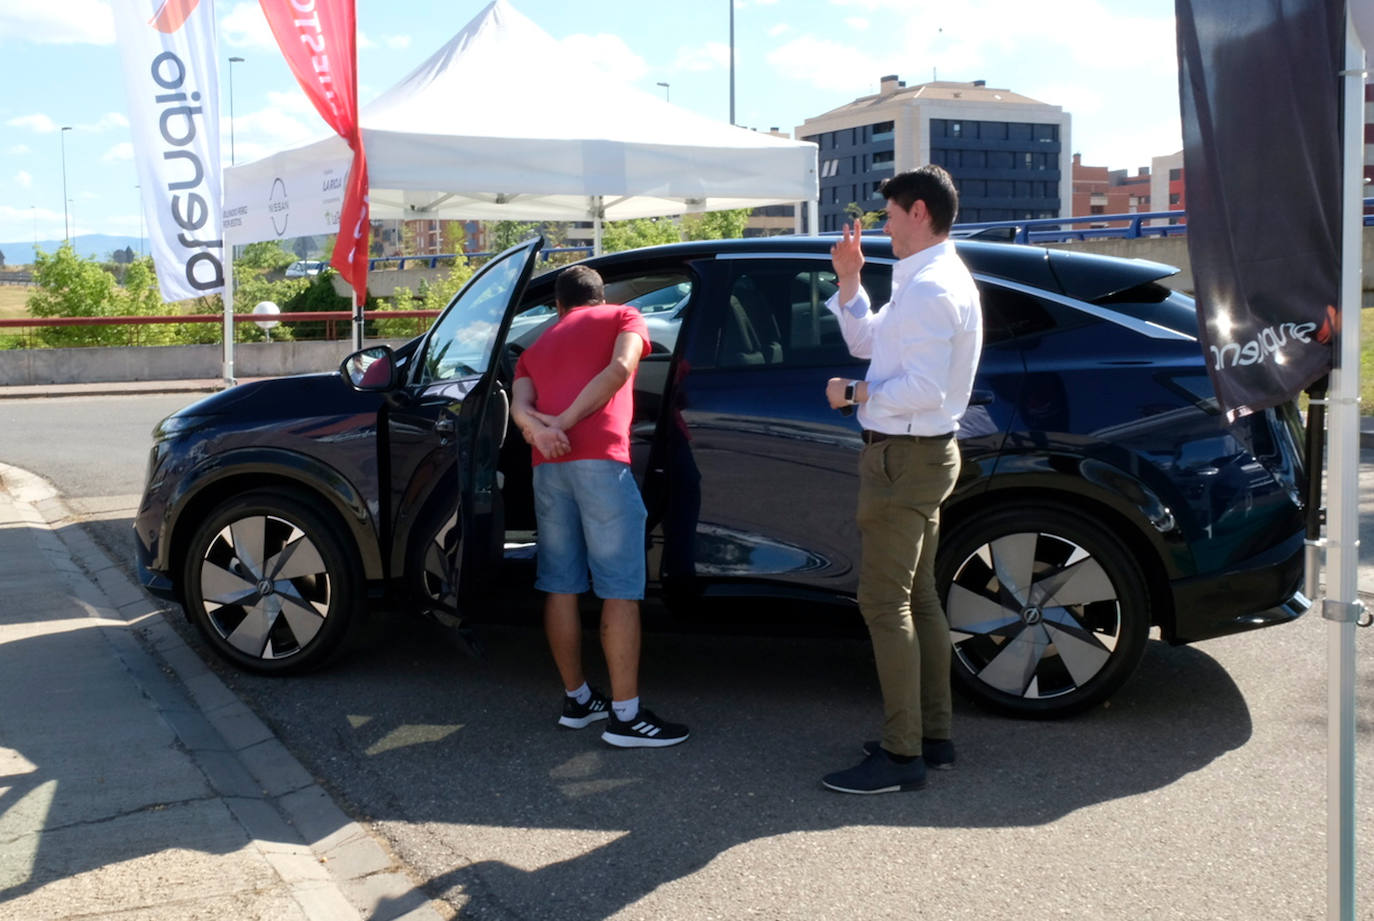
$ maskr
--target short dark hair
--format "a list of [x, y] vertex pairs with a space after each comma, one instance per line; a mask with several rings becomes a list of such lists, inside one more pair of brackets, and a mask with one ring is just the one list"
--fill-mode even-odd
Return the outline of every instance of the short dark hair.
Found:
[[604, 303], [604, 283], [599, 273], [589, 267], [581, 265], [574, 265], [565, 269], [557, 276], [555, 284], [555, 294], [558, 304], [566, 308]]
[[894, 202], [908, 212], [917, 200], [924, 201], [931, 216], [932, 230], [937, 234], [947, 234], [951, 228], [958, 213], [958, 193], [952, 178], [946, 170], [937, 165], [929, 164], [916, 169], [901, 173], [884, 180], [880, 190], [886, 199]]

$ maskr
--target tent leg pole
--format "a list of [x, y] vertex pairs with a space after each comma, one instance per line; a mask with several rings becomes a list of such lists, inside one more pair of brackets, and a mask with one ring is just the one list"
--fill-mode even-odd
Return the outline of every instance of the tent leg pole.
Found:
[[353, 352], [363, 349], [364, 329], [364, 316], [363, 305], [360, 301], [356, 292], [351, 292], [352, 328], [352, 338]]
[[814, 200], [807, 201], [807, 235], [814, 236], [819, 235], [818, 222], [818, 201]]
[[593, 228], [593, 256], [601, 256], [603, 251], [603, 225], [604, 201], [603, 196], [592, 196]]
[[1328, 918], [1332, 921], [1355, 921], [1355, 664], [1354, 629], [1363, 611], [1358, 599], [1358, 526], [1359, 394], [1362, 251], [1363, 91], [1365, 56], [1347, 8], [1343, 125], [1344, 133], [1340, 310], [1341, 324], [1332, 378], [1328, 452], [1328, 538], [1327, 595], [1321, 611], [1328, 622], [1328, 717], [1327, 796]]
[[226, 389], [236, 385], [234, 363], [234, 274], [233, 270], [234, 244], [227, 232], [223, 237], [226, 256], [225, 262], [224, 287], [222, 298], [223, 310], [222, 363], [222, 381]]

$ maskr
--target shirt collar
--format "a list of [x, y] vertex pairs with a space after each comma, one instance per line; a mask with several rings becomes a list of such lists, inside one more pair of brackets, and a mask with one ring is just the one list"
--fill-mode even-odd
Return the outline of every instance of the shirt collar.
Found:
[[955, 254], [953, 240], [946, 239], [898, 261], [893, 270], [893, 284], [897, 285], [916, 275], [919, 271], [929, 265], [942, 256]]

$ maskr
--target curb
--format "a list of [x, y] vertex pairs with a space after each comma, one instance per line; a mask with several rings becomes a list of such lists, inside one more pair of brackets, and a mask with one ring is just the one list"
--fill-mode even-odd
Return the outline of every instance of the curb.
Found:
[[37, 475], [0, 462], [0, 487], [17, 503], [29, 506], [47, 530], [40, 535], [40, 546], [71, 581], [72, 590], [90, 615], [127, 626], [100, 628], [129, 673], [180, 741], [211, 787], [248, 834], [254, 846], [288, 886], [309, 921], [342, 921], [353, 918], [387, 921], [443, 921], [452, 915], [423, 892], [392, 856], [365, 828], [351, 820], [266, 726], [205, 664], [163, 616], [165, 609], [128, 578], [85, 531], [52, 485]]

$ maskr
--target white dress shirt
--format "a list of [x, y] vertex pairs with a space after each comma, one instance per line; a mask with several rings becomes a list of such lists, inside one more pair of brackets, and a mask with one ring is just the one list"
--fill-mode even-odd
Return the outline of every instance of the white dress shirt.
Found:
[[871, 359], [867, 374], [867, 401], [858, 407], [858, 419], [864, 429], [887, 434], [936, 435], [954, 432], [967, 407], [982, 346], [982, 317], [977, 287], [950, 240], [945, 240], [899, 261], [893, 268], [891, 300], [874, 314], [866, 291], [862, 288], [848, 304], [839, 305], [837, 293], [825, 305], [839, 319], [843, 336], [853, 357]]

